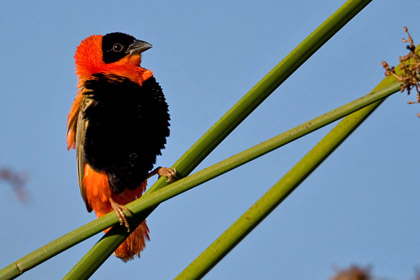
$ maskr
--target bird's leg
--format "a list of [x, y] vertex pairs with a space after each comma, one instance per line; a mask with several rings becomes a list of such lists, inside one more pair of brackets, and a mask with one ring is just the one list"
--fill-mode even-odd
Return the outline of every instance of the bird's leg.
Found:
[[120, 225], [124, 225], [127, 229], [127, 232], [130, 232], [130, 227], [127, 218], [126, 214], [122, 211], [125, 210], [128, 214], [128, 216], [131, 216], [131, 212], [128, 208], [123, 205], [121, 205], [116, 202], [111, 198], [109, 198], [109, 203], [110, 201], [111, 206], [117, 215], [120, 223]]
[[155, 175], [162, 176], [164, 176], [168, 178], [166, 182], [172, 182], [177, 180], [176, 174], [177, 174], [176, 170], [171, 168], [165, 167], [159, 167], [150, 172], [146, 178], [147, 179]]

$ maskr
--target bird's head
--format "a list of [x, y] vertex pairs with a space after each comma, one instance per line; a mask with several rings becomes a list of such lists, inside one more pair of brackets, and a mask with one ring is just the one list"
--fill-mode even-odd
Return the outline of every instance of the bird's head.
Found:
[[75, 55], [76, 73], [79, 77], [79, 85], [89, 78], [94, 74], [99, 73], [121, 75], [141, 84], [145, 80], [153, 75], [151, 71], [140, 67], [141, 59], [141, 54], [153, 46], [145, 41], [137, 40], [134, 36], [118, 32], [102, 35], [92, 35], [81, 42], [76, 51]]
[[102, 37], [102, 43], [101, 47], [103, 56], [102, 57], [103, 62], [107, 64], [112, 63], [118, 62], [123, 63], [130, 63], [135, 65], [140, 66], [141, 58], [141, 53], [151, 48], [152, 46], [151, 44], [144, 41], [138, 40], [132, 36], [122, 33], [111, 33]]

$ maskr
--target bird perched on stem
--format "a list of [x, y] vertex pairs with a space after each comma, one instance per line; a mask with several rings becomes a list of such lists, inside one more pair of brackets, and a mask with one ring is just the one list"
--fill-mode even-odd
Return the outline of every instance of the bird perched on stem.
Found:
[[[140, 197], [145, 190], [148, 178], [153, 175], [166, 176], [171, 181], [175, 176], [175, 171], [169, 168], [158, 168], [151, 172], [157, 156], [161, 154], [169, 134], [169, 118], [168, 107], [161, 88], [153, 76], [153, 72], [140, 66], [142, 53], [152, 47], [150, 44], [123, 33], [112, 33], [105, 35], [93, 35], [80, 42], [75, 54], [76, 73], [78, 77], [78, 91], [68, 117], [67, 145], [68, 149], [75, 148], [77, 152], [78, 180], [81, 194], [89, 212], [94, 210], [98, 218], [112, 211], [116, 213], [120, 222], [130, 231], [129, 219], [130, 211], [124, 205]], [[124, 261], [140, 255], [145, 246], [145, 239], [149, 239], [149, 230], [145, 221], [132, 231], [128, 238], [113, 253]]]

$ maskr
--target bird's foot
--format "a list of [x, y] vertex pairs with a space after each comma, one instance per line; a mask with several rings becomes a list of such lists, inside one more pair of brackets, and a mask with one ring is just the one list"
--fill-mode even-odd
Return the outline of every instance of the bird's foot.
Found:
[[[117, 215], [118, 219], [119, 219], [120, 225], [124, 225], [126, 228], [128, 233], [129, 231], [130, 233], [130, 227], [127, 218], [127, 216], [131, 216], [131, 212], [128, 208], [123, 205], [121, 205], [116, 202], [110, 198], [109, 199], [111, 206]], [[128, 214], [126, 215], [123, 210], [125, 210]]]
[[155, 175], [167, 177], [167, 181], [165, 182], [172, 182], [177, 180], [176, 173], [177, 175], [176, 169], [174, 169], [166, 167], [158, 167], [150, 173], [148, 174], [147, 179]]

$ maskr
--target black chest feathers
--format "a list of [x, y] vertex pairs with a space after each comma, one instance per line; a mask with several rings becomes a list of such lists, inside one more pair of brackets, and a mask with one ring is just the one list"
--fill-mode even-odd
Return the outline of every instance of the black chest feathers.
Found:
[[92, 103], [83, 111], [83, 118], [87, 123], [84, 142], [84, 149], [85, 161], [95, 170], [107, 173], [110, 185], [112, 191], [119, 193], [125, 188], [133, 189], [137, 187], [143, 182], [156, 161], [156, 156], [160, 154], [166, 143], [166, 138], [169, 134], [169, 118], [168, 107], [161, 88], [154, 77], [148, 79], [141, 86], [126, 78], [113, 75], [96, 74], [94, 79], [85, 82], [84, 87], [89, 90], [85, 93]]

